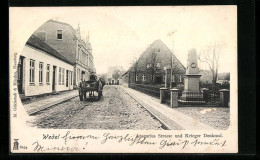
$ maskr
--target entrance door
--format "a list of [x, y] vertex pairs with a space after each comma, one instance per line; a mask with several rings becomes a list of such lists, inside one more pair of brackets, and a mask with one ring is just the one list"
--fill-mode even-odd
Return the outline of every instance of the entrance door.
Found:
[[56, 77], [56, 66], [53, 66], [53, 72], [52, 85], [52, 91], [55, 92], [55, 91], [56, 87], [55, 89], [56, 85], [55, 87]]
[[18, 71], [17, 69], [18, 73], [17, 81], [18, 89], [18, 93], [20, 94], [24, 93], [23, 86], [23, 58], [24, 57], [20, 56], [18, 64], [18, 69], [17, 67]]

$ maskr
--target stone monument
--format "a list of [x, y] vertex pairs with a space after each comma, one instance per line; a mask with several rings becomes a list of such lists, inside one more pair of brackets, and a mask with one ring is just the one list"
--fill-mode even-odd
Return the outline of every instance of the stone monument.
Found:
[[[187, 63], [186, 73], [184, 76], [184, 90], [181, 99], [187, 101], [192, 101], [201, 100], [202, 97], [200, 96], [199, 83], [201, 75], [199, 73], [199, 69], [197, 63], [197, 56], [196, 49], [191, 49], [188, 54], [188, 58]], [[190, 96], [187, 95], [192, 95]]]

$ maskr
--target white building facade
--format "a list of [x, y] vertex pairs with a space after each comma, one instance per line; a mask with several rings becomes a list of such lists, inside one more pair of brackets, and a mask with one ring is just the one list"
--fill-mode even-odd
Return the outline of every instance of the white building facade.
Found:
[[32, 96], [44, 94], [54, 92], [69, 90], [73, 90], [73, 65], [69, 63], [66, 59], [55, 50], [40, 40], [36, 37], [31, 37], [28, 41], [23, 50], [21, 54], [19, 59], [18, 70], [18, 90], [19, 94], [23, 94], [26, 96]]

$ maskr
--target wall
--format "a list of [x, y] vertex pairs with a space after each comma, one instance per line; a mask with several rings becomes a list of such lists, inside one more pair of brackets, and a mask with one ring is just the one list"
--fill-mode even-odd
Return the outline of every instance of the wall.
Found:
[[[69, 90], [73, 89], [73, 85], [71, 85], [71, 74], [73, 74], [73, 65], [71, 65], [56, 58], [40, 50], [33, 48], [30, 46], [26, 45], [23, 50], [21, 54], [21, 55], [25, 57], [24, 60], [24, 67], [23, 69], [25, 74], [24, 79], [25, 96], [31, 96], [43, 94], [52, 92], [52, 88], [53, 70], [53, 65], [57, 66], [56, 69], [56, 73], [55, 80], [56, 91], [60, 91]], [[29, 81], [29, 77], [30, 73], [29, 74], [30, 68], [30, 59], [36, 60], [35, 61], [35, 81], [34, 85], [30, 85]], [[58, 81], [59, 75], [59, 67], [64, 68], [64, 85], [59, 85]], [[39, 84], [39, 62], [43, 62], [43, 85]], [[46, 70], [47, 64], [50, 64], [50, 82], [48, 85], [46, 82]], [[70, 71], [68, 77], [68, 87], [66, 87], [66, 70]]]
[[[48, 21], [38, 28], [34, 33], [38, 38], [41, 32], [46, 32], [46, 41], [44, 41], [64, 56], [69, 60], [74, 63], [76, 62], [77, 42], [76, 44], [77, 40], [74, 36], [71, 29], [68, 24], [60, 23], [61, 22], [56, 22], [49, 20], [51, 21]], [[62, 40], [57, 39], [57, 30], [62, 30]]]
[[[81, 83], [81, 78], [83, 78], [83, 80], [89, 80], [90, 73], [89, 72], [89, 71], [80, 65], [76, 64], [75, 69], [76, 73], [75, 74], [75, 78], [74, 76], [75, 80], [75, 83], [78, 87], [79, 85], [80, 81]], [[85, 73], [82, 77], [82, 71], [86, 72]]]
[[[74, 29], [69, 25], [65, 23], [49, 20], [37, 29], [34, 34], [38, 37], [40, 37], [41, 33], [44, 32], [46, 33], [46, 41], [44, 41], [60, 53], [70, 61], [74, 63], [75, 63], [74, 76], [73, 75], [74, 79], [73, 85], [74, 83], [74, 88], [78, 85], [81, 79], [77, 77], [81, 77], [81, 71], [85, 71], [85, 76], [83, 77], [86, 81], [89, 77], [90, 73], [88, 70], [88, 68], [93, 71], [94, 68], [92, 50], [90, 44], [86, 45], [86, 43], [80, 39], [76, 38], [76, 30]], [[57, 39], [57, 30], [62, 30], [62, 40]], [[78, 75], [77, 69], [80, 69], [80, 74]]]

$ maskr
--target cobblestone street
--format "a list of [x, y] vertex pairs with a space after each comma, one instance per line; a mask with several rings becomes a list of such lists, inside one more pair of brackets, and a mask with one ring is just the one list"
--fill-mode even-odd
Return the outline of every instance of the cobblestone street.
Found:
[[79, 101], [79, 96], [63, 103], [53, 106], [45, 110], [38, 112], [31, 120], [27, 122], [30, 126], [41, 128], [50, 128], [73, 129], [113, 129], [124, 130], [128, 129], [135, 130], [144, 130], [148, 129], [153, 130], [159, 130], [163, 129], [162, 124], [156, 119], [144, 108], [140, 105], [120, 88], [121, 87], [108, 85], [104, 87], [103, 93], [103, 97], [99, 102], [94, 98], [89, 98], [83, 101]]

